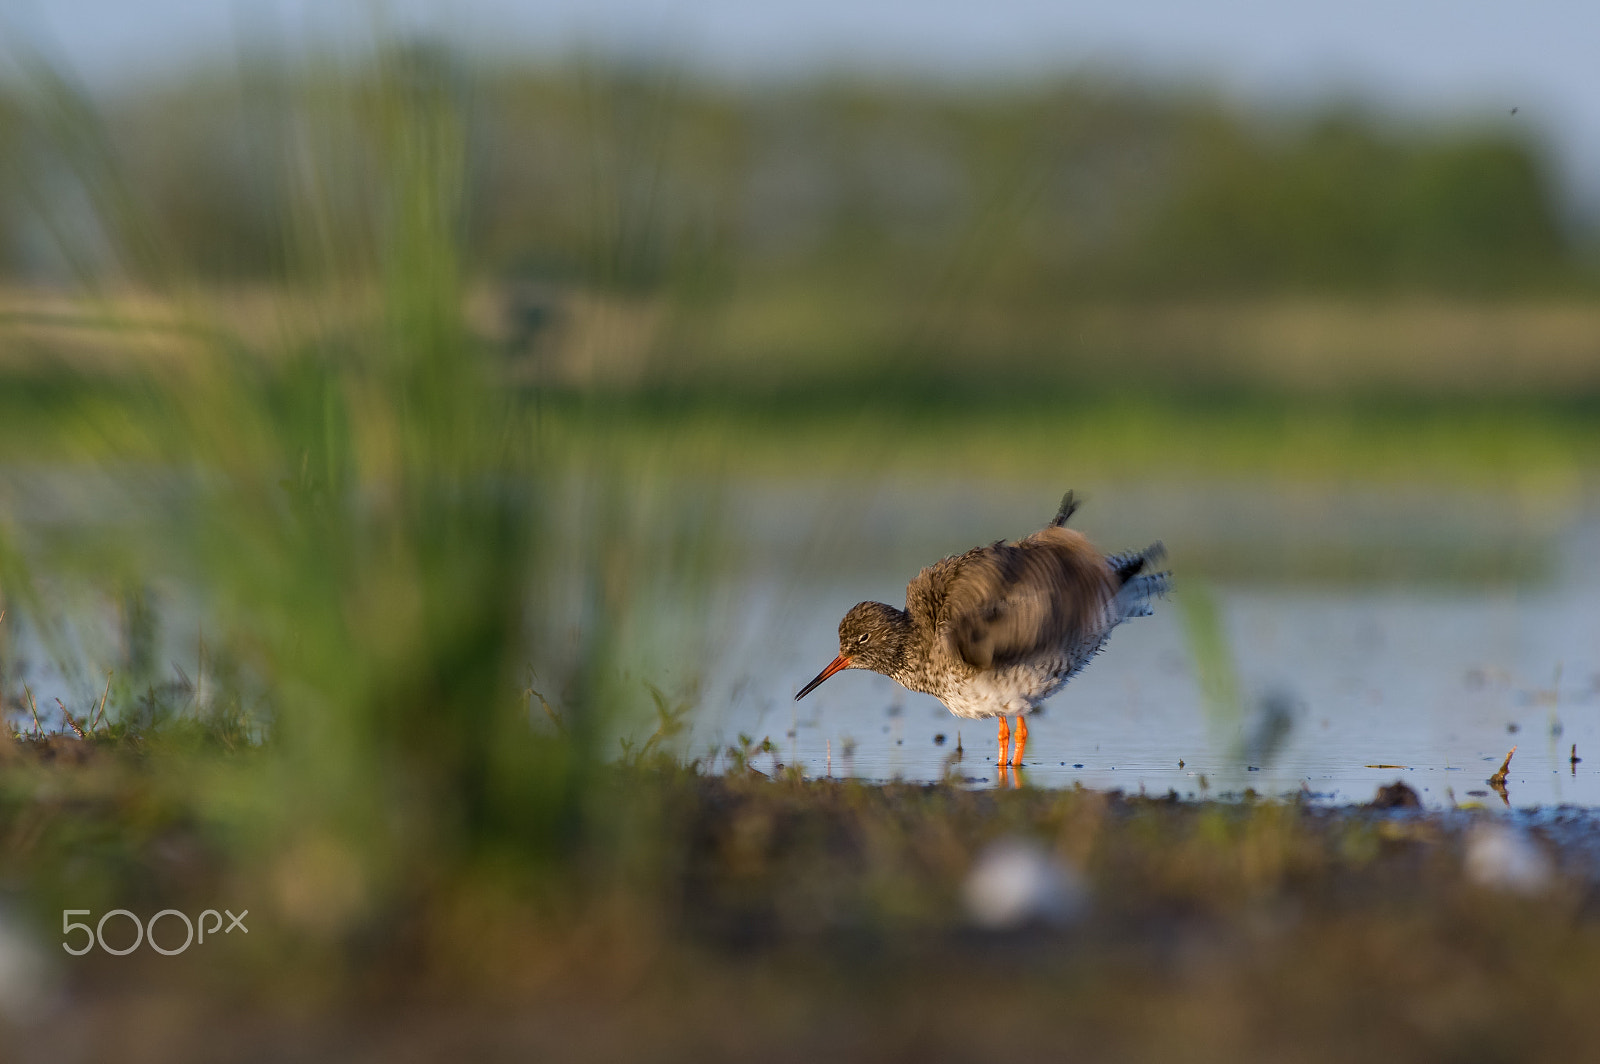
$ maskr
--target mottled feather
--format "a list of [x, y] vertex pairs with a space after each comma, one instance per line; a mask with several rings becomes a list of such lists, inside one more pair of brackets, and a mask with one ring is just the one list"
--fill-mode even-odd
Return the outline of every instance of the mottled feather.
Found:
[[929, 592], [923, 600], [934, 607], [930, 617], [937, 642], [944, 653], [978, 671], [1028, 661], [1111, 627], [1110, 606], [1116, 590], [1111, 569], [1080, 532], [1054, 525], [1013, 543], [977, 548], [927, 568], [908, 587], [908, 608], [921, 583]]

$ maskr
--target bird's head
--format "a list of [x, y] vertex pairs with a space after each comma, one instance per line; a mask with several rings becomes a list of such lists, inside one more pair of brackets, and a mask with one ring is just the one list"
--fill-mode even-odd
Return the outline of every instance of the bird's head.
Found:
[[861, 602], [849, 611], [839, 625], [840, 655], [796, 695], [796, 700], [801, 699], [835, 673], [845, 668], [864, 668], [891, 676], [904, 665], [912, 627], [907, 612], [880, 602]]

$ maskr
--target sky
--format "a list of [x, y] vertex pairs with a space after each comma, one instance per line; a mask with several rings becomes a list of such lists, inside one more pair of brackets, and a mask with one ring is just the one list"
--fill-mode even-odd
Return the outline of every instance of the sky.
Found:
[[20, 35], [62, 57], [92, 82], [110, 86], [202, 57], [234, 54], [240, 42], [269, 34], [280, 41], [362, 40], [376, 17], [396, 26], [419, 26], [505, 51], [558, 53], [578, 46], [631, 53], [660, 52], [736, 77], [791, 76], [826, 68], [904, 69], [980, 77], [1089, 66], [1102, 71], [1181, 82], [1201, 78], [1249, 101], [1271, 105], [1339, 94], [1410, 114], [1488, 121], [1511, 115], [1551, 141], [1576, 193], [1600, 205], [1600, 2], [1585, 0], [992, 0], [959, 3], [942, 0], [502, 0], [123, 0], [0, 0], [0, 35]]

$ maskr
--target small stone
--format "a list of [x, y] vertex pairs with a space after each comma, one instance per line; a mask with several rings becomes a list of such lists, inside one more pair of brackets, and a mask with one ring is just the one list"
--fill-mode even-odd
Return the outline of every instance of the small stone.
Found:
[[992, 930], [1009, 930], [1035, 924], [1062, 926], [1080, 918], [1087, 904], [1086, 891], [1078, 874], [1069, 864], [1029, 839], [1013, 838], [998, 840], [980, 854], [965, 882], [963, 894], [969, 916], [977, 925]]
[[1525, 834], [1517, 830], [1496, 825], [1477, 827], [1469, 836], [1465, 861], [1465, 871], [1469, 879], [1479, 886], [1526, 895], [1535, 895], [1544, 891], [1553, 875], [1552, 863], [1543, 850]]
[[934, 737], [933, 742], [934, 740], [935, 745], [944, 745], [946, 741], [946, 735], [943, 733], [937, 733]]

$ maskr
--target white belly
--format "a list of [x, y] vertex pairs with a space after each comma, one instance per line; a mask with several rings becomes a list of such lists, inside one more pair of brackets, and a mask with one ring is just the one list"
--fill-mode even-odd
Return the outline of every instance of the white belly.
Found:
[[1046, 665], [1030, 664], [983, 672], [936, 694], [955, 716], [971, 719], [1008, 715], [1024, 715], [1029, 713], [1064, 684], [1071, 674], [1065, 662]]

